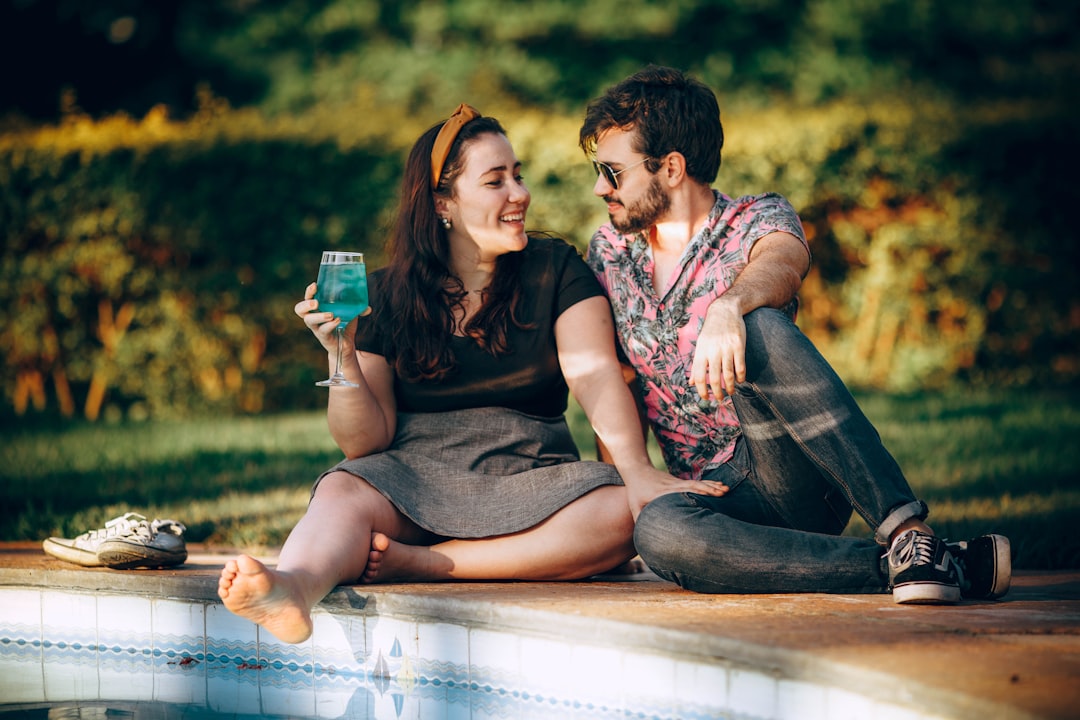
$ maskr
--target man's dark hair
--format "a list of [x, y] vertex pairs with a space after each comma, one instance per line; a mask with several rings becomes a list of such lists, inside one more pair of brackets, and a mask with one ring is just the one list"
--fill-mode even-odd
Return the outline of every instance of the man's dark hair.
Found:
[[708, 86], [676, 69], [651, 65], [611, 87], [600, 97], [589, 103], [579, 135], [579, 145], [590, 156], [594, 154], [599, 136], [609, 129], [637, 130], [634, 149], [650, 158], [646, 165], [651, 172], [657, 172], [660, 159], [671, 152], [679, 152], [686, 158], [688, 176], [704, 184], [712, 184], [720, 168], [723, 134], [718, 103], [715, 94]]

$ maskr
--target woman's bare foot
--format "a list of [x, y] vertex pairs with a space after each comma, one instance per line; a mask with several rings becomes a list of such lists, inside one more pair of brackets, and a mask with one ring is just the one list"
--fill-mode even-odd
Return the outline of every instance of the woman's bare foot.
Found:
[[373, 532], [372, 536], [367, 565], [361, 579], [361, 583], [385, 583], [397, 581], [404, 582], [447, 580], [452, 563], [444, 556], [434, 552], [427, 546], [414, 546], [396, 542], [383, 533]]
[[309, 607], [305, 606], [299, 595], [290, 590], [287, 579], [248, 555], [240, 555], [235, 559], [227, 561], [219, 577], [218, 593], [227, 609], [241, 617], [253, 621], [284, 642], [298, 643], [310, 638], [313, 627]]

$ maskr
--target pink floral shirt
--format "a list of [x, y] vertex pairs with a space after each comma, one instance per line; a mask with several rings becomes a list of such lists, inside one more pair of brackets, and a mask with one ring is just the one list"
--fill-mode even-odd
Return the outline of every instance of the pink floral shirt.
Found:
[[[622, 235], [608, 223], [598, 228], [589, 245], [587, 261], [607, 293], [613, 308], [618, 339], [624, 356], [636, 370], [650, 423], [671, 474], [694, 480], [731, 458], [740, 429], [730, 398], [703, 400], [689, 380], [697, 338], [708, 306], [729, 287], [746, 264], [754, 242], [772, 232], [787, 232], [806, 244], [802, 224], [789, 202], [775, 192], [733, 199], [717, 192], [715, 205], [704, 226], [689, 243], [663, 295], [658, 296], [653, 286], [653, 257], [645, 233]], [[784, 309], [794, 318], [797, 300]]]

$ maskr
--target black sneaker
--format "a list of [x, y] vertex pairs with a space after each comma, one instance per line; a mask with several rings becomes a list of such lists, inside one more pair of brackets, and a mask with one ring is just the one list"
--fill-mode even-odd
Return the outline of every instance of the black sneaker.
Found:
[[887, 554], [890, 581], [894, 602], [902, 604], [952, 604], [961, 600], [960, 577], [957, 565], [945, 542], [934, 536], [914, 530], [910, 530], [895, 538]]
[[1007, 593], [1011, 584], [1011, 546], [1008, 538], [1002, 535], [988, 534], [966, 541], [947, 543], [948, 549], [961, 569], [961, 583], [962, 597], [970, 599], [998, 599]]

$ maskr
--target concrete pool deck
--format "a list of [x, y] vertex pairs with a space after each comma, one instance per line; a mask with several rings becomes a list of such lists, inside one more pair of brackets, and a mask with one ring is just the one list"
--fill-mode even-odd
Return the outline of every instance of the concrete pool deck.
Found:
[[[912, 717], [971, 718], [1080, 718], [1080, 570], [1064, 571], [1016, 571], [1010, 593], [1003, 600], [938, 607], [896, 606], [888, 595], [831, 595], [704, 596], [687, 592], [647, 574], [634, 579], [560, 583], [470, 583], [361, 585], [337, 588], [319, 607], [334, 612], [407, 614], [465, 625], [496, 625], [525, 632], [543, 631], [657, 653], [753, 668], [772, 677], [840, 685], [855, 694], [912, 710]], [[79, 567], [46, 556], [38, 543], [0, 543], [0, 587], [45, 588], [215, 602], [217, 574], [230, 553], [191, 544], [188, 563], [175, 569], [124, 571]]]

